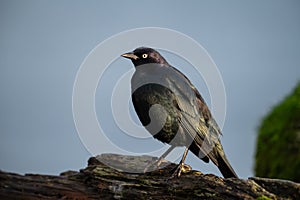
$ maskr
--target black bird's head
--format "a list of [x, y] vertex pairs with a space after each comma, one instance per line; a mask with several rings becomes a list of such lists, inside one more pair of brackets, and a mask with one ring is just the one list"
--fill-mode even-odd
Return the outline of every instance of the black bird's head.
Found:
[[132, 52], [126, 53], [121, 55], [121, 56], [126, 58], [131, 59], [131, 60], [135, 66], [136, 67], [140, 65], [152, 63], [163, 64], [168, 64], [166, 60], [155, 50], [151, 48], [143, 47], [139, 47]]

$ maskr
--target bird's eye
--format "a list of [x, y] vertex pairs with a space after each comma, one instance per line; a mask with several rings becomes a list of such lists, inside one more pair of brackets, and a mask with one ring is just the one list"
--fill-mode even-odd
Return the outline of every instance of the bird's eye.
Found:
[[148, 54], [142, 54], [142, 58], [144, 58], [144, 59], [148, 57]]

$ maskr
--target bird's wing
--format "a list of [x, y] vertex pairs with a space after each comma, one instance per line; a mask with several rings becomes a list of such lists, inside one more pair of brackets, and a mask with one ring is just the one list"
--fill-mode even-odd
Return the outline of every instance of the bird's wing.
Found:
[[[137, 67], [135, 73], [132, 79], [132, 91], [141, 86], [150, 83], [154, 83], [159, 84], [171, 90], [174, 95], [175, 102], [173, 102], [178, 109], [179, 115], [182, 117], [179, 117], [180, 124], [184, 131], [187, 135], [191, 139], [190, 142], [194, 142], [205, 155], [209, 154], [216, 142], [219, 142], [218, 138], [221, 133], [201, 95], [185, 75], [175, 68], [169, 65], [152, 64], [150, 65], [145, 65]], [[215, 158], [211, 158], [212, 160]]]
[[174, 94], [177, 101], [177, 106], [181, 113], [181, 117], [179, 120], [182, 127], [189, 135], [197, 146], [199, 147], [204, 154], [209, 156], [214, 163], [218, 163], [215, 157], [211, 152], [216, 144], [219, 146], [219, 136], [222, 134], [217, 124], [213, 118], [208, 108], [200, 94], [197, 90], [187, 78], [179, 71], [175, 68], [170, 68], [170, 72], [167, 78], [168, 85]]

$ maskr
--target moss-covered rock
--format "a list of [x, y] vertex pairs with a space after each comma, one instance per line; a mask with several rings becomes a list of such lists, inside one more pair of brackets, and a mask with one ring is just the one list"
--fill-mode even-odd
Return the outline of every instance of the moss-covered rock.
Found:
[[283, 101], [273, 108], [269, 114], [264, 118], [260, 126], [257, 141], [255, 171], [256, 176], [274, 178], [289, 179], [300, 183], [300, 82], [292, 93], [286, 97]]

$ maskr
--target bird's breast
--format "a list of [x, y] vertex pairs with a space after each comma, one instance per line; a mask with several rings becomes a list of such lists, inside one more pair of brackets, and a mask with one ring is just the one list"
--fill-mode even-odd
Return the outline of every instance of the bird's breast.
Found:
[[[180, 129], [179, 126], [180, 112], [175, 105], [176, 101], [175, 95], [173, 94], [171, 90], [161, 85], [151, 83], [153, 84], [146, 84], [136, 89], [132, 94], [132, 99], [135, 110], [141, 122], [150, 133], [157, 139], [161, 141], [166, 143], [170, 143], [174, 138]], [[183, 142], [183, 138], [178, 139]], [[180, 132], [179, 135], [183, 135]]]

